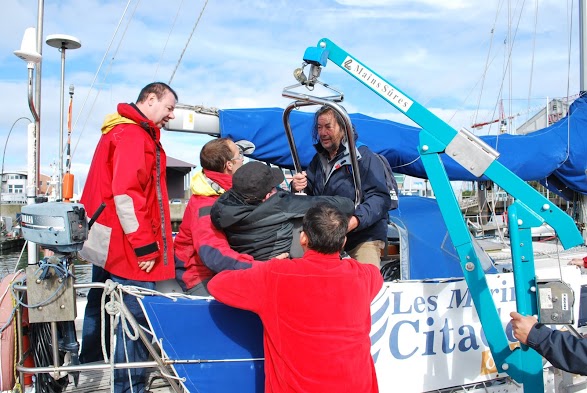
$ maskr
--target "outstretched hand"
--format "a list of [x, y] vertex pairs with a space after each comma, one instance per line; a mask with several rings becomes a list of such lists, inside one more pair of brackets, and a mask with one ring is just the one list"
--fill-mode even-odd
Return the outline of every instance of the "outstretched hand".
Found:
[[570, 261], [569, 261], [568, 265], [574, 265], [582, 267], [586, 266], [584, 264], [584, 260], [581, 258], [575, 258]]

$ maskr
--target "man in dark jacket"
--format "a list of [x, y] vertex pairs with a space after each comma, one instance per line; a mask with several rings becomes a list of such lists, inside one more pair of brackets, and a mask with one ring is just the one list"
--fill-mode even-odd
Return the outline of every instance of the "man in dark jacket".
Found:
[[531, 316], [523, 316], [516, 312], [511, 312], [513, 333], [516, 338], [523, 344], [527, 345], [535, 350], [555, 367], [568, 372], [584, 375], [587, 375], [587, 339], [574, 337], [569, 333], [551, 329], [539, 323], [535, 317]]
[[283, 172], [277, 168], [272, 168], [262, 162], [249, 162], [241, 167], [233, 176], [232, 189], [225, 193], [215, 202], [211, 212], [211, 218], [214, 225], [224, 231], [231, 247], [238, 252], [251, 255], [257, 260], [268, 260], [282, 253], [290, 253], [292, 244], [294, 224], [294, 219], [301, 219], [309, 208], [321, 202], [332, 204], [349, 216], [354, 213], [354, 204], [349, 198], [335, 196], [326, 196], [314, 197], [294, 194], [276, 188], [284, 181]]
[[[345, 249], [351, 257], [363, 263], [368, 263], [379, 266], [381, 250], [384, 246], [387, 234], [388, 211], [391, 206], [391, 198], [385, 182], [385, 170], [382, 163], [367, 146], [363, 145], [356, 148], [361, 183], [362, 199], [350, 219]], [[292, 183], [294, 191], [304, 191], [310, 195], [337, 195], [354, 198], [355, 190], [350, 158], [348, 141], [344, 132], [344, 123], [340, 114], [329, 106], [323, 106], [315, 114], [313, 138], [317, 152], [305, 172], [295, 174]]]

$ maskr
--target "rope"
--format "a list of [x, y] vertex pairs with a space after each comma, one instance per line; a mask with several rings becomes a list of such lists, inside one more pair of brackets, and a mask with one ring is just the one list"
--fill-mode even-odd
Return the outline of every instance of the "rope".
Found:
[[[573, 24], [572, 22], [574, 18], [570, 17], [569, 39], [568, 46], [568, 53], [567, 76], [567, 97], [569, 96], [570, 88], [570, 77], [571, 59], [572, 37]], [[569, 118], [567, 124], [567, 147], [566, 156], [564, 162], [568, 159], [570, 152], [570, 129], [571, 117], [569, 114]], [[574, 1], [572, 0], [571, 3], [571, 11], [574, 6]], [[567, 101], [567, 111], [569, 111], [569, 105]]]
[[533, 74], [534, 64], [535, 51], [536, 39], [537, 26], [538, 16], [538, 0], [535, 0], [535, 12], [534, 29], [532, 49], [532, 53], [530, 73], [529, 83], [528, 98], [528, 113], [530, 110], [530, 103], [532, 87]]
[[[491, 29], [491, 33], [490, 45], [488, 50], [486, 59], [485, 66], [481, 79], [481, 86], [476, 110], [475, 112], [473, 124], [477, 123], [477, 118], [479, 110], [484, 87], [484, 85], [488, 70], [489, 66], [489, 60], [493, 44], [494, 37], [495, 27], [497, 23], [498, 17], [500, 11], [501, 5], [498, 5], [496, 12], [494, 21]], [[455, 113], [453, 117], [457, 114]]]
[[419, 160], [420, 160], [421, 157], [419, 155], [418, 157], [411, 161], [405, 164], [403, 164], [392, 167], [392, 169], [399, 168], [411, 165], [412, 164]]
[[169, 42], [171, 36], [181, 10], [184, 0], [182, 0], [178, 8], [174, 19], [170, 30], [164, 46], [160, 57], [157, 63], [157, 66], [152, 80], [156, 80], [159, 68], [161, 61], [162, 60]]
[[[90, 94], [92, 90], [100, 72], [102, 66], [113, 44], [115, 38], [127, 12], [130, 4], [132, 0], [128, 0], [127, 4], [119, 21], [115, 29], [114, 33], [101, 61], [95, 74], [92, 82], [89, 89], [73, 127], [75, 129], [76, 125], [79, 120], [87, 102]], [[71, 156], [73, 157], [80, 141], [86, 126], [88, 120], [93, 110], [95, 104], [99, 95], [100, 88], [93, 102], [88, 115], [81, 130], [73, 151]], [[114, 60], [120, 46], [120, 43], [111, 59], [110, 66]], [[108, 73], [108, 71], [103, 79], [104, 81]], [[123, 34], [123, 38], [126, 33], [126, 29]], [[136, 5], [135, 10], [136, 12]], [[133, 13], [134, 16], [134, 10]], [[131, 18], [132, 21], [132, 15]], [[121, 40], [122, 43], [122, 37]]]
[[[6, 154], [6, 149], [9, 138], [14, 127], [18, 121], [25, 119], [29, 121], [29, 123], [33, 123], [32, 122], [28, 117], [19, 117], [19, 118], [15, 120], [10, 129], [6, 138], [6, 140], [4, 146], [2, 161], [1, 167], [0, 176], [4, 176], [4, 165]], [[2, 205], [0, 202], [0, 216], [1, 214]]]
[[[25, 249], [26, 249], [28, 244], [28, 240], [25, 240], [25, 241], [22, 248], [20, 253], [16, 265], [15, 263], [15, 268], [13, 272], [14, 273], [16, 273], [19, 265], [22, 259], [23, 254]], [[20, 269], [21, 271], [23, 270], [21, 269]]]
[[196, 29], [207, 5], [208, 1], [209, 0], [206, 0], [202, 9], [194, 25], [190, 35], [186, 43], [175, 67], [169, 80], [168, 84], [171, 85], [172, 81], [177, 70], [181, 62], [187, 48]]

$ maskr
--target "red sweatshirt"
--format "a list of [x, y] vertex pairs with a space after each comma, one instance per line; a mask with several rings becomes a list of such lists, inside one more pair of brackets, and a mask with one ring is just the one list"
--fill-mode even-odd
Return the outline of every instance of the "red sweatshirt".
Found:
[[253, 311], [259, 315], [264, 325], [265, 376], [265, 393], [286, 392], [322, 393], [327, 392], [378, 392], [374, 363], [370, 353], [371, 344], [369, 335], [371, 327], [370, 303], [382, 286], [383, 280], [379, 270], [372, 265], [362, 264], [352, 259], [340, 259], [338, 254], [325, 255], [310, 250], [305, 253], [303, 258], [290, 260], [272, 260], [247, 270], [221, 272], [210, 281], [208, 289], [216, 299], [231, 306]]

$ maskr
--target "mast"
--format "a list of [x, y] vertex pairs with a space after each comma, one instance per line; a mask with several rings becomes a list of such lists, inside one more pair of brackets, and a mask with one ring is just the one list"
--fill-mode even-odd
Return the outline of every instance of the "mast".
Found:
[[[587, 74], [586, 70], [587, 64], [587, 30], [585, 24], [587, 21], [587, 8], [584, 0], [579, 0], [579, 19], [580, 41], [580, 97], [582, 97], [586, 94], [587, 86]], [[579, 209], [578, 210], [578, 219], [581, 224], [580, 228], [582, 233], [583, 238], [587, 243], [587, 230], [585, 227], [587, 224], [587, 195], [577, 193], [578, 195], [577, 200]]]
[[[32, 140], [29, 147], [33, 149], [32, 166], [31, 164], [27, 175], [30, 179], [28, 183], [33, 190], [27, 190], [27, 204], [36, 203], [29, 193], [34, 193], [35, 198], [39, 194], [40, 168], [40, 138], [41, 116], [41, 78], [42, 62], [40, 61], [36, 64], [35, 87], [35, 107], [38, 114], [35, 118], [34, 130], [31, 133]], [[36, 35], [36, 50], [38, 54], [42, 56], [43, 39], [44, 0], [38, 0], [38, 9]], [[27, 259], [28, 265], [33, 265], [37, 263], [39, 259], [39, 247], [34, 242], [28, 242], [27, 249]]]

